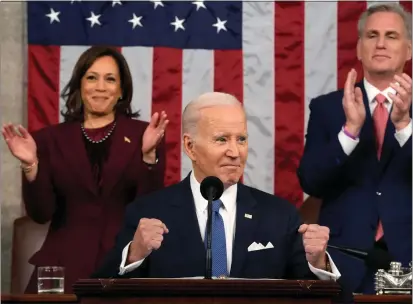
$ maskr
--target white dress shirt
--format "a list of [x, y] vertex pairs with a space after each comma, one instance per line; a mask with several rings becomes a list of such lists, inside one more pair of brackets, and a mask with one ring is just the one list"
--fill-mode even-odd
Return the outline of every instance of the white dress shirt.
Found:
[[[388, 102], [384, 103], [389, 113], [391, 109], [392, 105], [392, 101], [388, 95], [389, 92], [395, 94], [397, 93], [393, 88], [389, 87], [382, 91], [379, 90], [371, 84], [364, 78], [364, 85], [369, 103], [369, 109], [372, 116], [377, 104], [375, 97], [380, 93], [387, 97]], [[359, 138], [353, 139], [348, 136], [341, 130], [338, 135], [339, 141], [346, 155], [350, 155], [355, 148], [359, 142]], [[404, 129], [396, 131], [394, 136], [399, 143], [402, 148], [412, 134], [412, 122], [410, 119], [410, 122]]]
[[[236, 213], [237, 184], [236, 184], [226, 189], [220, 198], [223, 204], [219, 212], [223, 219], [225, 227], [225, 231], [227, 252], [227, 258], [228, 274], [231, 269], [233, 242], [235, 237]], [[205, 233], [208, 215], [207, 212], [207, 208], [208, 202], [202, 196], [200, 190], [200, 184], [194, 176], [193, 172], [190, 173], [190, 184], [194, 199], [196, 212], [202, 239], [204, 240]], [[333, 273], [328, 272], [314, 267], [309, 263], [308, 264], [310, 269], [319, 279], [326, 280], [332, 279], [333, 280], [337, 280], [341, 275], [328, 253], [327, 253]], [[119, 274], [121, 275], [132, 271], [141, 265], [144, 259], [125, 266], [127, 258], [130, 243], [127, 244], [122, 253], [122, 259]]]

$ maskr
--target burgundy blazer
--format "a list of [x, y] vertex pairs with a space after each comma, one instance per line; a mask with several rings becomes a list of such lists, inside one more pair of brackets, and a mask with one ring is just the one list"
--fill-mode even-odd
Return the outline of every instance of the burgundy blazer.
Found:
[[[39, 162], [38, 175], [31, 184], [23, 177], [23, 197], [27, 213], [35, 221], [39, 223], [51, 222], [49, 230], [44, 243], [40, 250], [32, 256], [29, 262], [36, 266], [65, 266], [65, 293], [72, 293], [72, 285], [80, 278], [87, 278], [97, 268], [105, 254], [113, 245], [124, 215], [125, 207], [136, 197], [162, 188], [165, 168], [165, 146], [163, 141], [157, 149], [158, 163], [151, 167], [142, 162], [142, 137], [148, 123], [119, 116], [116, 127], [112, 135], [109, 156], [102, 173], [102, 190], [100, 194], [93, 178], [91, 166], [87, 154], [79, 122], [64, 123], [48, 127], [34, 133], [33, 136], [37, 144]], [[37, 273], [36, 267], [25, 293], [37, 293]]]

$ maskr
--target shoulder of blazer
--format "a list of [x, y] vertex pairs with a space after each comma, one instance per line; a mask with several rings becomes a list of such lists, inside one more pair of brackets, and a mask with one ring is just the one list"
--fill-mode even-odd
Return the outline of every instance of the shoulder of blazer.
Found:
[[269, 212], [276, 210], [277, 213], [284, 213], [285, 215], [290, 214], [297, 211], [295, 206], [291, 203], [284, 199], [277, 196], [252, 187], [241, 184], [238, 184], [238, 187], [242, 188], [242, 192], [249, 191], [254, 200], [257, 202], [257, 206], [264, 209]]
[[124, 124], [129, 128], [136, 130], [137, 131], [133, 133], [138, 137], [142, 137], [143, 134], [149, 124], [149, 122], [144, 121], [132, 118], [122, 116], [117, 119], [121, 120], [123, 124]]
[[[309, 105], [310, 111], [321, 112], [331, 116], [331, 113], [337, 111], [338, 107], [342, 111], [342, 101], [344, 93], [344, 89], [341, 89], [324, 94], [323, 94], [311, 99]], [[356, 83], [355, 87], [360, 87], [364, 96], [366, 95], [363, 83], [363, 81]]]
[[59, 123], [57, 124], [49, 125], [35, 131], [31, 132], [30, 133], [37, 143], [46, 141], [47, 142], [50, 138], [51, 137], [64, 133], [66, 129], [70, 126], [74, 127], [73, 126], [73, 123]]
[[336, 91], [330, 92], [326, 94], [321, 95], [315, 98], [311, 99], [310, 103], [310, 107], [313, 107], [318, 106], [316, 107], [324, 106], [328, 107], [332, 105], [338, 105], [342, 106], [342, 100], [344, 91], [342, 90], [338, 90]]

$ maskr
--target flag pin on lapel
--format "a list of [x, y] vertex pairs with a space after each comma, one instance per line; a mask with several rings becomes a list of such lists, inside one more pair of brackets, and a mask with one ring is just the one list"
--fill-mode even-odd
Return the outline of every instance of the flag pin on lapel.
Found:
[[131, 142], [129, 138], [125, 136], [124, 139], [124, 141], [130, 143]]
[[252, 215], [250, 214], [245, 213], [245, 215], [244, 213], [245, 218], [252, 219]]

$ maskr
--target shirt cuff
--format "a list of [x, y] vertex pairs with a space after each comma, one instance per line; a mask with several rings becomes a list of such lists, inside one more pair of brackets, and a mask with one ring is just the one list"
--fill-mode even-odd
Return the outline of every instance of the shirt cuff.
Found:
[[343, 130], [341, 130], [338, 135], [338, 139], [344, 152], [347, 156], [350, 155], [355, 148], [359, 142], [359, 138], [353, 139], [346, 135]]
[[404, 147], [402, 146], [407, 142], [409, 138], [412, 134], [412, 120], [410, 120], [409, 124], [404, 128], [395, 132], [395, 137], [398, 142], [399, 142], [400, 147]]
[[119, 269], [119, 275], [123, 275], [136, 269], [142, 264], [145, 259], [145, 258], [141, 260], [137, 261], [126, 266], [125, 266], [128, 255], [129, 247], [132, 242], [129, 242], [125, 247], [122, 252], [122, 260]]
[[334, 281], [338, 280], [341, 276], [341, 274], [336, 266], [327, 251], [326, 253], [327, 255], [329, 260], [332, 272], [333, 273], [328, 272], [324, 270], [313, 267], [310, 263], [308, 263], [310, 270], [321, 280], [334, 280]]

